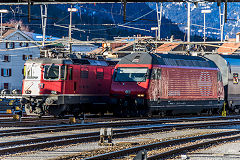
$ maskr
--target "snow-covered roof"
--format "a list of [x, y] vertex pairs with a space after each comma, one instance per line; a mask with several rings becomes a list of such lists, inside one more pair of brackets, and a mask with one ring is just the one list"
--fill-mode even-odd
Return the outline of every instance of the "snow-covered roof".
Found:
[[[30, 37], [35, 41], [42, 41], [42, 39], [43, 35], [41, 34], [30, 32], [23, 31], [24, 33]], [[46, 41], [53, 41], [58, 40], [61, 38], [55, 37], [54, 37], [46, 35], [45, 38], [46, 36]]]

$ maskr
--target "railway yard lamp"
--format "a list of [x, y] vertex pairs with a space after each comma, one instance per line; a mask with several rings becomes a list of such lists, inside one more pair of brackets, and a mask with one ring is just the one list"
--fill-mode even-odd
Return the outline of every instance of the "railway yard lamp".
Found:
[[72, 32], [71, 34], [72, 28], [72, 12], [76, 12], [79, 10], [76, 8], [72, 8], [72, 5], [70, 9], [69, 7], [68, 10], [70, 13], [70, 18], [69, 31], [69, 45], [70, 49], [69, 47], [70, 51], [70, 55], [72, 51], [72, 42], [71, 44], [72, 38], [71, 36]]
[[206, 27], [205, 14], [207, 13], [211, 13], [211, 10], [203, 10], [200, 12], [204, 14], [204, 43], [206, 40]]
[[5, 9], [1, 9], [0, 11], [1, 15], [1, 40], [3, 37], [3, 27], [2, 24], [3, 26], [2, 19], [3, 13], [8, 13], [9, 11]]

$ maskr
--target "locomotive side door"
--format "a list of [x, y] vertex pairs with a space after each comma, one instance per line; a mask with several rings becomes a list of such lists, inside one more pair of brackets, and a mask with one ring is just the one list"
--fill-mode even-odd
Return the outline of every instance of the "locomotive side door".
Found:
[[161, 80], [161, 69], [159, 68], [152, 68], [150, 85], [149, 91], [150, 89], [150, 97], [151, 95], [150, 99], [153, 101], [157, 101], [160, 100], [162, 86], [160, 85], [162, 84], [160, 80]]
[[64, 80], [63, 87], [63, 94], [72, 94], [73, 92], [74, 87], [73, 84], [73, 68], [72, 66], [68, 66], [66, 64], [64, 68], [62, 65], [61, 75], [61, 79]]

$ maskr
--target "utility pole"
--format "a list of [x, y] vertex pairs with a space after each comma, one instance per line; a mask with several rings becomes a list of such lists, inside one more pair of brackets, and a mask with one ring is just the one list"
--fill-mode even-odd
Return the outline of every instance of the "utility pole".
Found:
[[[191, 3], [189, 2], [187, 2], [188, 6], [188, 10], [187, 23], [188, 27], [186, 28], [188, 28], [187, 35], [187, 42], [190, 43], [190, 38], [191, 28], [190, 29], [191, 23], [191, 18], [190, 20], [191, 16], [190, 18], [191, 8]], [[190, 44], [189, 45], [189, 50], [190, 48]]]
[[46, 31], [47, 17], [47, 7], [48, 6], [44, 5], [44, 12], [43, 9], [43, 5], [39, 6], [41, 7], [41, 12], [42, 26], [42, 31], [43, 35], [42, 39], [43, 43], [42, 41], [42, 47], [46, 46], [45, 45], [45, 43], [46, 37], [45, 39], [46, 35]]
[[72, 39], [71, 35], [72, 33], [71, 34], [72, 28], [72, 12], [77, 12], [77, 9], [76, 8], [72, 8], [72, 4], [70, 9], [69, 7], [68, 10], [70, 13], [70, 18], [69, 31], [69, 51], [71, 55], [72, 51], [72, 41], [71, 43]]
[[158, 31], [157, 40], [160, 40], [160, 35], [161, 31], [160, 33], [161, 29], [161, 24], [162, 14], [162, 10], [163, 6], [161, 2], [160, 7], [161, 8], [157, 7], [160, 5], [157, 3], [156, 3], [157, 17], [158, 27]]
[[220, 30], [221, 34], [220, 32], [221, 38], [221, 42], [223, 42], [223, 35], [224, 31], [225, 17], [225, 9], [226, 9], [224, 4], [222, 8], [221, 5], [221, 4], [220, 2], [219, 9], [219, 14], [220, 18], [219, 16], [220, 20]]

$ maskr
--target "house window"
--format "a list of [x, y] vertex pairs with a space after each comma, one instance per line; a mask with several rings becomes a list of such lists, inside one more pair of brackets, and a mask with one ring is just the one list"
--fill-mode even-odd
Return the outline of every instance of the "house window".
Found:
[[28, 47], [29, 44], [26, 42], [22, 42], [18, 44], [22, 47]]
[[4, 83], [4, 89], [9, 89], [9, 83]]
[[13, 49], [15, 46], [14, 42], [7, 42], [6, 44], [6, 48], [9, 49]]
[[23, 55], [22, 58], [24, 60], [32, 59], [32, 55]]
[[2, 68], [1, 71], [1, 76], [6, 77], [10, 77], [11, 75], [11, 69], [6, 69]]
[[3, 55], [3, 62], [10, 62], [10, 56], [8, 55]]
[[81, 70], [80, 77], [83, 78], [88, 78], [88, 68], [81, 68]]
[[96, 79], [104, 79], [104, 69], [102, 68], [97, 68], [96, 73]]

